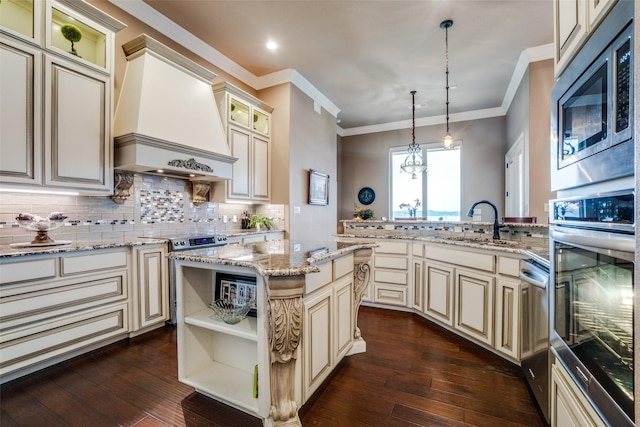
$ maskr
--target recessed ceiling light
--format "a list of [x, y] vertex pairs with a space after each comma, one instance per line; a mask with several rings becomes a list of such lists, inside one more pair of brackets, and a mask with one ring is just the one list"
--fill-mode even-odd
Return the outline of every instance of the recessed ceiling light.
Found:
[[269, 40], [266, 44], [267, 49], [272, 50], [272, 51], [277, 49], [278, 47], [277, 43], [275, 41], [271, 40]]

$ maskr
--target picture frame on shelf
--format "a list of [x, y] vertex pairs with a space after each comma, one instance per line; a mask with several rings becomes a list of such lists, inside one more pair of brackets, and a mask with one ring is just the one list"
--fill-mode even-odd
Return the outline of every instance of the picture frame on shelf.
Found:
[[[243, 304], [247, 300], [257, 300], [256, 278], [252, 276], [247, 276], [217, 272], [216, 277], [214, 293], [214, 300], [222, 300], [227, 303], [234, 305]], [[256, 306], [254, 306], [247, 315], [253, 317], [257, 316]]]
[[329, 205], [329, 175], [310, 169], [309, 178], [309, 205]]

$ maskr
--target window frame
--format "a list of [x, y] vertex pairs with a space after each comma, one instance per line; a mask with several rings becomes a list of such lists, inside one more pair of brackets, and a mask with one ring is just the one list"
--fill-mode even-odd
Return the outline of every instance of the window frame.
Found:
[[[394, 210], [393, 201], [393, 155], [397, 153], [403, 153], [408, 154], [407, 146], [398, 146], [389, 148], [388, 165], [388, 184], [389, 192], [387, 204], [389, 215], [389, 220], [395, 220], [393, 214]], [[463, 192], [463, 153], [461, 140], [455, 140], [455, 145], [454, 150], [459, 150], [460, 176], [460, 193], [458, 202], [460, 211], [460, 219], [454, 222], [461, 222], [463, 216], [462, 207], [462, 203], [464, 199]], [[428, 185], [429, 173], [428, 171], [422, 175], [421, 204], [421, 208], [423, 213], [423, 217], [428, 218], [428, 194], [427, 189]], [[420, 153], [423, 159], [428, 162], [428, 152], [436, 150], [441, 151], [446, 151], [440, 142], [432, 142], [420, 144]]]

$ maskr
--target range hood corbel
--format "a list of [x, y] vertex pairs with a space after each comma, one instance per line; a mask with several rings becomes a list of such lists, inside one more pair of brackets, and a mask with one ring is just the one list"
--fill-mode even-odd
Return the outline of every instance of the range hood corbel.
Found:
[[122, 46], [127, 58], [127, 65], [114, 120], [115, 170], [173, 177], [201, 183], [232, 179], [232, 164], [238, 159], [231, 155], [221, 118], [210, 83], [217, 75], [148, 36], [142, 34]]

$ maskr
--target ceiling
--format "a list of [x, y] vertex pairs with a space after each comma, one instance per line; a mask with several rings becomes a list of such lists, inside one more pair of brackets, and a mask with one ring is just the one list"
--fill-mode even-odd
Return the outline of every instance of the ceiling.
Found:
[[[550, 44], [553, 39], [553, 17], [552, 0], [427, 0], [413, 1], [391, 0], [288, 0], [228, 0], [143, 0], [146, 4], [195, 36], [258, 78], [286, 69], [294, 69], [340, 111], [336, 119], [343, 130], [411, 120], [411, 90], [416, 90], [416, 104], [427, 104], [416, 110], [416, 119], [438, 116], [441, 123], [445, 114], [445, 31], [439, 24], [449, 18], [454, 25], [448, 30], [449, 51], [450, 112], [453, 120], [469, 113], [502, 107], [521, 53], [527, 49]], [[279, 44], [277, 51], [268, 51], [264, 45], [269, 38]]]

